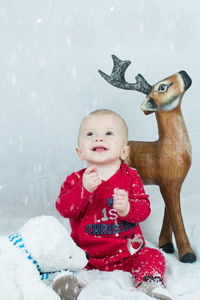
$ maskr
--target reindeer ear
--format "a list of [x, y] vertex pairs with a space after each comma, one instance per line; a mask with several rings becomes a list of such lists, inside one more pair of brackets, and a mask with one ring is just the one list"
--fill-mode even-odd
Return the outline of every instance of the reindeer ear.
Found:
[[177, 96], [172, 99], [170, 99], [170, 101], [163, 103], [161, 103], [160, 108], [161, 110], [166, 111], [170, 111], [176, 108], [179, 104], [180, 100], [180, 96], [179, 95]]

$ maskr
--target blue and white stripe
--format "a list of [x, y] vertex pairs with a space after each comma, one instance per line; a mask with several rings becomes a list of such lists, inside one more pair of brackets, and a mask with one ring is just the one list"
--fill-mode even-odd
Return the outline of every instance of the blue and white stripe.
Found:
[[[28, 251], [23, 241], [22, 235], [19, 233], [14, 233], [8, 236], [9, 239], [15, 247], [21, 249], [24, 253], [29, 261], [33, 261], [32, 262], [40, 273], [40, 276], [41, 280], [47, 281], [49, 280], [53, 280], [53, 278], [54, 276], [63, 271], [47, 272], [43, 273], [42, 274], [41, 269], [38, 263], [32, 256]], [[77, 272], [73, 271], [69, 271], [75, 276], [77, 276]]]
[[[9, 239], [13, 244], [16, 248], [20, 248], [24, 253], [29, 261], [33, 261], [32, 262], [36, 267], [39, 272], [41, 272], [41, 271], [40, 267], [38, 263], [27, 250], [23, 241], [22, 235], [19, 233], [14, 233], [8, 236]], [[40, 279], [44, 280], [42, 278]], [[44, 276], [40, 276], [42, 277]]]

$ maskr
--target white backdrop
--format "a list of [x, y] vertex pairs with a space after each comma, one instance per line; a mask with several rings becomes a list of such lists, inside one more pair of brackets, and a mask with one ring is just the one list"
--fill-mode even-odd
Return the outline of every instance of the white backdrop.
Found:
[[[177, 0], [162, 1], [158, 0], [86, 0], [82, 1], [76, 0], [0, 0], [0, 233], [5, 233], [13, 229], [31, 216], [46, 214], [58, 215], [54, 208], [54, 204], [62, 183], [68, 174], [83, 167], [83, 163], [76, 157], [75, 150], [79, 123], [86, 113], [98, 108], [108, 108], [120, 113], [127, 122], [130, 131], [129, 138], [139, 140], [153, 140], [157, 138], [157, 128], [154, 114], [146, 116], [140, 111], [140, 105], [145, 95], [132, 91], [120, 90], [109, 85], [97, 73], [98, 68], [110, 74], [112, 67], [111, 54], [115, 54], [122, 59], [130, 59], [132, 63], [127, 72], [127, 81], [133, 81], [136, 73], [141, 73], [152, 84], [183, 69], [191, 76], [193, 83], [183, 98], [182, 109], [193, 148], [193, 163], [182, 190], [182, 197], [187, 200], [198, 196], [198, 187], [200, 166], [199, 149], [200, 142], [199, 117], [200, 104], [199, 97], [199, 78], [200, 24], [199, 20], [200, 6], [197, 1]], [[162, 201], [157, 187], [145, 187], [151, 196], [152, 201]]]

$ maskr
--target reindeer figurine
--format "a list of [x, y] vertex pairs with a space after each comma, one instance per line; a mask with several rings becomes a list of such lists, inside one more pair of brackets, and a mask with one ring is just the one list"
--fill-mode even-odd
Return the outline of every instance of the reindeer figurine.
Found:
[[151, 142], [129, 141], [130, 153], [128, 160], [126, 162], [129, 166], [137, 169], [144, 184], [151, 185], [158, 185], [165, 203], [164, 217], [161, 232], [159, 238], [159, 247], [167, 253], [174, 253], [174, 247], [172, 241], [172, 232], [174, 233], [179, 255], [179, 261], [187, 263], [191, 263], [196, 261], [196, 257], [191, 247], [185, 230], [181, 212], [180, 201], [180, 193], [182, 184], [187, 174], [191, 164], [191, 147], [189, 138], [180, 107], [183, 96], [185, 92], [191, 85], [191, 79], [185, 71], [181, 71], [151, 86], [140, 73], [135, 78], [137, 83], [130, 83], [126, 82], [124, 76], [127, 68], [131, 62], [118, 59], [115, 55], [112, 55], [114, 66], [110, 76], [98, 70], [102, 77], [109, 83], [114, 86], [122, 89], [133, 90], [143, 93], [147, 96], [141, 106], [141, 110], [146, 114], [155, 113], [158, 126], [158, 131], [159, 137], [157, 141]]

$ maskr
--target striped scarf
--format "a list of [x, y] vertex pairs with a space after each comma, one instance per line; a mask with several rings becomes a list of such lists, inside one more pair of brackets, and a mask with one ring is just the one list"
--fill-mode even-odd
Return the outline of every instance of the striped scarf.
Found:
[[[42, 273], [40, 267], [38, 263], [28, 251], [23, 241], [22, 235], [19, 233], [14, 233], [10, 235], [9, 235], [8, 239], [10, 240], [15, 247], [20, 249], [26, 256], [28, 260], [32, 262], [35, 266], [40, 274], [41, 281], [42, 280], [47, 281], [51, 281], [55, 278], [55, 274], [57, 277], [57, 274], [62, 272], [63, 271], [48, 272]], [[72, 272], [75, 277], [77, 274], [77, 272], [71, 271], [69, 272]], [[66, 269], [65, 271], [67, 271]]]

